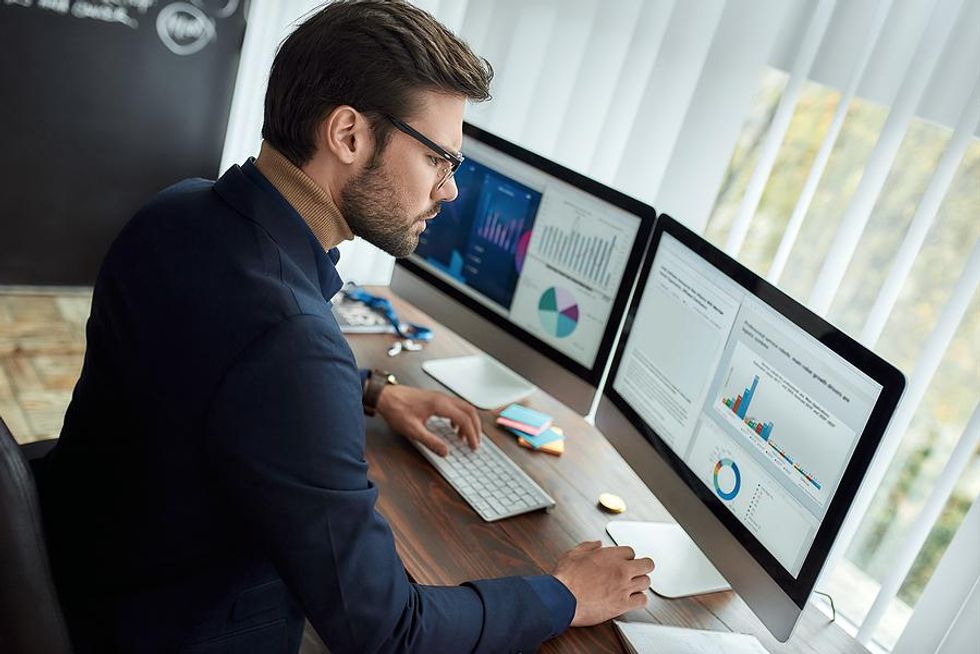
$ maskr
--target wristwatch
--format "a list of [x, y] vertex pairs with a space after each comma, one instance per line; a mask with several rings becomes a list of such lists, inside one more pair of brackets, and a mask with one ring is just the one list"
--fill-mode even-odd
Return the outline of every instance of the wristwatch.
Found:
[[362, 400], [364, 413], [369, 416], [373, 416], [376, 414], [377, 406], [380, 396], [385, 387], [398, 384], [396, 377], [390, 372], [378, 369], [373, 369], [369, 372], [364, 387]]

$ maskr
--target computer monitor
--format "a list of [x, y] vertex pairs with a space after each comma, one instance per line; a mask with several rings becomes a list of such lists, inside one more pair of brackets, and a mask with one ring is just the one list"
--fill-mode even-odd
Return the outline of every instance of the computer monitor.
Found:
[[491, 356], [426, 362], [425, 370], [480, 408], [491, 408], [514, 401], [534, 390], [533, 382], [583, 414], [590, 408], [652, 229], [655, 216], [653, 208], [467, 123], [464, 127], [463, 163], [454, 177], [460, 193], [454, 202], [444, 204], [440, 215], [426, 226], [415, 254], [398, 261], [391, 288]]
[[596, 423], [679, 524], [611, 522], [606, 529], [614, 539], [656, 559], [650, 586], [658, 593], [672, 597], [734, 588], [779, 641], [787, 641], [809, 596], [904, 387], [904, 376], [896, 369], [671, 218], [661, 214], [645, 258], [597, 412]]

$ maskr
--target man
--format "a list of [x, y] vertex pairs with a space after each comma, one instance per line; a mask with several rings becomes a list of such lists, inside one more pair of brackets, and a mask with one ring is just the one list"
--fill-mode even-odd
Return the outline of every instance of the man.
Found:
[[350, 652], [496, 652], [530, 650], [572, 625], [596, 624], [643, 604], [652, 561], [634, 559], [632, 550], [585, 543], [563, 556], [551, 575], [476, 581], [457, 587], [426, 587], [410, 583], [396, 554], [390, 529], [374, 508], [377, 496], [364, 459], [363, 411], [378, 411], [395, 430], [444, 454], [445, 446], [423, 426], [430, 414], [449, 416], [472, 447], [478, 445], [480, 426], [474, 408], [440, 393], [384, 384], [383, 374], [360, 373], [330, 311], [328, 299], [340, 288], [335, 245], [357, 234], [398, 257], [412, 252], [425, 225], [457, 192], [453, 179], [465, 99], [486, 100], [492, 69], [427, 14], [407, 3], [369, 0], [332, 3], [307, 20], [282, 44], [270, 76], [259, 159], [231, 168], [216, 182], [189, 179], [157, 195], [123, 230], [106, 257], [95, 288], [84, 367], [60, 439], [39, 475], [55, 574], [78, 652], [296, 652], [305, 616], [334, 654]]

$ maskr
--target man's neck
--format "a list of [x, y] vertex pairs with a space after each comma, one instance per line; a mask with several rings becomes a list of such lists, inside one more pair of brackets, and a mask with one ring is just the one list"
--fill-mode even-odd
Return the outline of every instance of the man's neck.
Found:
[[308, 225], [324, 249], [329, 250], [343, 241], [352, 239], [354, 235], [329, 193], [268, 143], [263, 142], [255, 164], [258, 169], [273, 185], [299, 214]]

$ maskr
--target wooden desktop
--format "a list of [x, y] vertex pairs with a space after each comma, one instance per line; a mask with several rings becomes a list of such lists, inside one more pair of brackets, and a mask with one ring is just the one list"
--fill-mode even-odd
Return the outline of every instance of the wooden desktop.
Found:
[[[381, 490], [378, 508], [391, 525], [399, 553], [410, 576], [420, 584], [454, 585], [472, 579], [551, 572], [560, 555], [583, 540], [598, 540], [612, 544], [604, 529], [610, 519], [671, 521], [665, 509], [598, 430], [546, 393], [538, 390], [525, 404], [553, 416], [567, 436], [566, 452], [560, 457], [526, 450], [494, 424], [491, 412], [481, 412], [483, 431], [558, 501], [551, 512], [538, 512], [486, 524], [404, 438], [393, 433], [379, 417], [367, 420], [367, 456], [370, 476]], [[625, 615], [624, 619], [685, 627], [752, 634], [772, 653], [863, 653], [867, 651], [812, 605], [808, 606], [788, 643], [778, 643], [734, 592], [723, 592], [671, 601], [649, 593], [648, 607]], [[391, 335], [349, 335], [348, 340], [360, 366], [393, 371], [402, 384], [446, 390], [420, 369], [423, 360], [474, 353], [477, 349], [383, 287], [369, 290], [390, 298], [400, 318], [433, 327], [436, 338], [422, 350], [388, 357]], [[541, 652], [618, 653], [625, 651], [611, 623], [588, 628], [574, 628], [543, 645]], [[628, 505], [625, 513], [613, 517], [597, 508], [597, 498], [602, 491], [620, 495]]]

